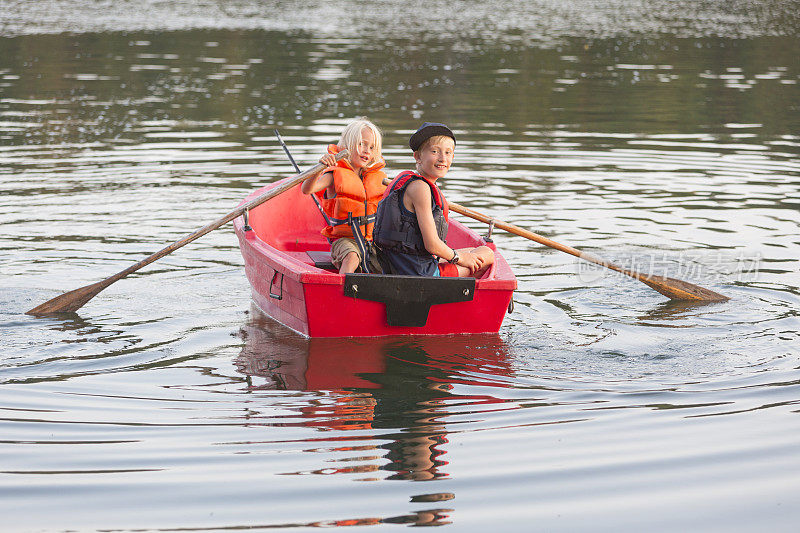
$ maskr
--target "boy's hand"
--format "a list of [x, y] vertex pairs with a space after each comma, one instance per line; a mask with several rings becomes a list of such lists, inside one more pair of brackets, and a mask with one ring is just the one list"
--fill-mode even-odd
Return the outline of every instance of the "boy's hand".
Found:
[[324, 154], [319, 160], [319, 162], [327, 166], [328, 167], [336, 166], [336, 160], [333, 154]]
[[478, 255], [466, 250], [462, 250], [464, 251], [459, 251], [459, 260], [457, 264], [464, 267], [469, 268], [470, 274], [474, 274], [482, 267], [484, 262], [483, 258], [479, 257]]

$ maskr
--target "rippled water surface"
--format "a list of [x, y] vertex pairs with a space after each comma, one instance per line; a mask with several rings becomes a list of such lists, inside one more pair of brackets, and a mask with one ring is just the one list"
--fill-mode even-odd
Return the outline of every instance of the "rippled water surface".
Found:
[[[339, 9], [295, 3], [217, 2], [12, 2], [0, 2], [0, 506], [2, 531], [172, 531], [440, 525], [465, 531], [687, 530], [794, 531], [800, 517], [800, 264], [800, 42], [793, 2], [540, 2], [488, 2], [462, 10], [395, 2], [364, 10], [347, 1]], [[494, 239], [519, 279], [514, 306], [498, 335], [448, 338], [305, 339], [275, 324], [252, 307], [237, 243], [230, 226], [216, 231], [106, 289], [74, 315], [34, 319], [23, 312], [61, 292], [103, 279], [232, 210], [252, 189], [294, 172], [272, 133], [278, 127], [302, 167], [311, 166], [349, 119], [367, 114], [384, 129], [384, 154], [390, 174], [409, 167], [408, 135], [423, 121], [446, 121], [458, 134], [456, 161], [442, 188], [452, 200], [633, 268], [683, 279], [731, 296], [725, 304], [674, 304], [637, 281], [577, 262], [573, 257], [506, 233]]]

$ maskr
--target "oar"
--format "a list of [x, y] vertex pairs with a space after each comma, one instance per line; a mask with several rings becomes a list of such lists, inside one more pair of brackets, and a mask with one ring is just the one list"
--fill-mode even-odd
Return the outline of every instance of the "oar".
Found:
[[450, 209], [458, 213], [482, 222], [487, 223], [511, 233], [602, 266], [621, 273], [641, 281], [655, 290], [673, 300], [708, 301], [724, 301], [730, 298], [703, 287], [673, 278], [642, 273], [619, 266], [595, 255], [586, 253], [516, 226], [497, 220], [475, 211], [452, 202], [448, 202]]
[[[287, 191], [325, 168], [324, 164], [319, 163], [313, 167], [292, 177], [285, 183], [267, 192], [240, 206], [221, 218], [199, 229], [193, 233], [173, 243], [143, 260], [99, 282], [64, 293], [26, 312], [28, 315], [43, 316], [60, 313], [73, 312], [80, 308], [100, 292], [115, 282], [182, 247], [187, 244], [222, 226], [267, 201]], [[342, 150], [336, 154], [336, 161], [349, 155], [347, 150]]]

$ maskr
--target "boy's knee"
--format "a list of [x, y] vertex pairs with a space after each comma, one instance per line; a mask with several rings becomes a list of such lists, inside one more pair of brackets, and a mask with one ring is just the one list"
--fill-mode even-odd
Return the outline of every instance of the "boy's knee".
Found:
[[360, 256], [357, 252], [353, 251], [349, 251], [351, 252], [347, 253], [344, 259], [345, 262], [351, 262], [353, 261], [360, 262]]
[[479, 254], [483, 258], [485, 262], [489, 262], [493, 263], [495, 256], [494, 251], [490, 248], [486, 246], [481, 246], [475, 249], [475, 253]]

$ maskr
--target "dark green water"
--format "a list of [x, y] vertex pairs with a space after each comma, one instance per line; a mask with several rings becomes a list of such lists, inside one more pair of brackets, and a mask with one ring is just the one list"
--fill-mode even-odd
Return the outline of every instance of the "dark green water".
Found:
[[[443, 6], [389, 2], [380, 6], [237, 2], [85, 2], [0, 2], [0, 506], [3, 531], [153, 531], [440, 525], [465, 531], [688, 530], [794, 531], [800, 515], [800, 371], [800, 237], [800, 43], [793, 2], [539, 2], [520, 4], [497, 2]], [[448, 198], [618, 263], [694, 282], [731, 296], [731, 302], [701, 306], [672, 305], [641, 283], [578, 263], [572, 257], [502, 233], [494, 239], [519, 279], [515, 308], [496, 337], [309, 341], [275, 326], [252, 309], [241, 258], [231, 228], [216, 231], [101, 293], [73, 317], [36, 319], [23, 312], [61, 292], [107, 277], [233, 209], [251, 190], [293, 172], [271, 131], [278, 127], [302, 167], [310, 167], [351, 118], [366, 114], [384, 130], [384, 154], [390, 174], [409, 167], [408, 135], [424, 120], [446, 121], [458, 134], [456, 161], [443, 186]]]

